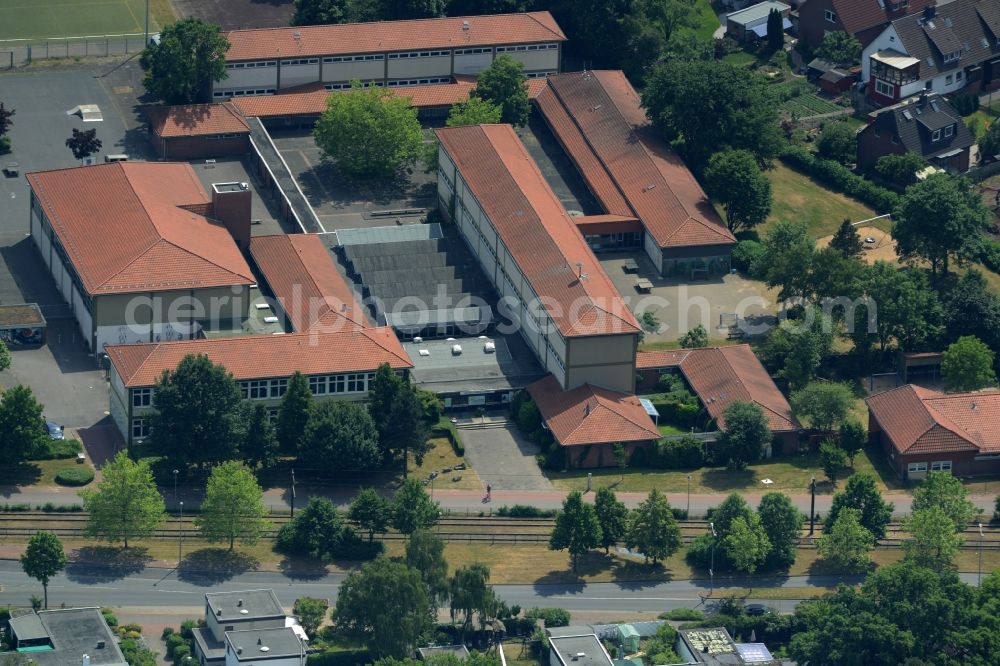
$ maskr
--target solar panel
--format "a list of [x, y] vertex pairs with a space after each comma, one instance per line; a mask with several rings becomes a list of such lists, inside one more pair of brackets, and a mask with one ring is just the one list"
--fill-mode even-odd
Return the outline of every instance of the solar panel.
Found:
[[767, 663], [774, 659], [764, 643], [744, 643], [735, 645], [737, 651], [744, 663]]

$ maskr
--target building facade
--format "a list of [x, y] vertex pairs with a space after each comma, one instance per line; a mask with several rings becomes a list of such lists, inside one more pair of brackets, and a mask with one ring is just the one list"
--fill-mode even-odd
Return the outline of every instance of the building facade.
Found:
[[146, 111], [149, 122], [148, 127], [154, 149], [160, 158], [170, 160], [188, 160], [223, 157], [241, 157], [249, 151], [250, 127], [240, 112], [231, 103], [149, 107]]
[[391, 88], [450, 83], [455, 75], [474, 75], [487, 68], [498, 55], [507, 54], [522, 63], [529, 79], [559, 72], [564, 35], [549, 13], [544, 11], [517, 14], [423, 19], [417, 20], [233, 31], [227, 35], [231, 45], [226, 57], [227, 78], [213, 84], [212, 99], [273, 94], [281, 90], [320, 82], [328, 91], [349, 88], [352, 81]]
[[863, 48], [872, 42], [891, 21], [914, 13], [921, 12], [926, 5], [934, 4], [937, 0], [809, 0], [800, 4], [798, 11], [799, 16], [798, 33], [801, 40], [814, 49], [820, 46], [826, 34], [831, 32], [844, 31], [850, 33], [859, 40]]

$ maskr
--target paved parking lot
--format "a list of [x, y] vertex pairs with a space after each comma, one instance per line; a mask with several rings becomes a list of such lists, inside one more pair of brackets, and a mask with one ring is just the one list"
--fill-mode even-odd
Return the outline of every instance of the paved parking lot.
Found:
[[[727, 331], [719, 329], [721, 320], [729, 321], [734, 314], [754, 325], [765, 325], [774, 320], [777, 311], [775, 291], [768, 290], [764, 284], [736, 274], [713, 276], [706, 280], [686, 282], [658, 277], [652, 264], [642, 250], [631, 252], [606, 253], [599, 255], [600, 263], [632, 310], [640, 314], [647, 311], [654, 312], [661, 324], [660, 332], [653, 334], [648, 332], [645, 337], [647, 342], [673, 340], [702, 323], [711, 338], [724, 338]], [[638, 277], [648, 278], [654, 285], [650, 294], [639, 294], [634, 287]], [[626, 274], [621, 266], [626, 258], [635, 259], [639, 266], [638, 274]]]
[[465, 448], [465, 456], [485, 484], [491, 484], [493, 490], [552, 490], [551, 484], [539, 469], [535, 457], [540, 451], [538, 447], [524, 439], [517, 431], [515, 426], [509, 424], [503, 427], [495, 427], [480, 429], [461, 429], [460, 435]]

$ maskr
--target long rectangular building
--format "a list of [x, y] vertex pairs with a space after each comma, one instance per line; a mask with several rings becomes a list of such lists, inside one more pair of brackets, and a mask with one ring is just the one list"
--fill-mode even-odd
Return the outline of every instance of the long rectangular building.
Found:
[[438, 190], [442, 210], [455, 221], [462, 235], [502, 298], [499, 313], [519, 330], [545, 369], [553, 374], [561, 387], [568, 390], [586, 383], [621, 392], [633, 391], [639, 325], [510, 125], [482, 125], [436, 130], [440, 140]]
[[231, 45], [226, 56], [227, 78], [214, 84], [214, 99], [272, 94], [282, 89], [319, 82], [328, 90], [345, 89], [354, 80], [393, 88], [406, 86], [450, 83], [454, 75], [474, 75], [487, 68], [499, 54], [508, 54], [522, 63], [529, 78], [541, 77], [560, 71], [561, 45], [567, 39], [548, 11], [511, 14], [231, 31], [226, 35]]

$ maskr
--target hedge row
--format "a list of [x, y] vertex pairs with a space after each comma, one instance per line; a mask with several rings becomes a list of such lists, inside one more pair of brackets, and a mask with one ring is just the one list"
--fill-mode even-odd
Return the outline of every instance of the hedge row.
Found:
[[76, 487], [81, 486], [85, 486], [93, 481], [95, 475], [93, 470], [88, 467], [80, 466], [78, 467], [68, 467], [59, 469], [55, 476], [55, 482], [61, 485]]
[[464, 457], [465, 453], [464, 445], [462, 442], [455, 426], [449, 422], [440, 422], [431, 430], [432, 437], [438, 437], [447, 439], [452, 447], [455, 454], [460, 457]]
[[819, 158], [806, 149], [799, 146], [789, 146], [780, 156], [781, 160], [790, 166], [836, 190], [859, 200], [875, 209], [879, 214], [891, 213], [900, 203], [899, 195], [856, 174], [846, 167], [834, 161]]

